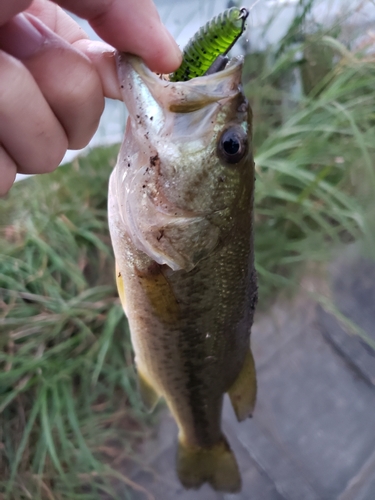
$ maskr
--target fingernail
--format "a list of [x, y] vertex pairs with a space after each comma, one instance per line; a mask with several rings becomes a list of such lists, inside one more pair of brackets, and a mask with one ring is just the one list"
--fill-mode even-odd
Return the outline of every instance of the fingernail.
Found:
[[105, 42], [101, 41], [97, 41], [85, 40], [85, 46], [86, 52], [91, 54], [94, 56], [114, 57], [115, 55], [115, 48]]
[[4, 25], [0, 27], [0, 49], [19, 59], [27, 59], [37, 52], [42, 46], [46, 37], [41, 34], [33, 24], [28, 20], [24, 14], [18, 14]]

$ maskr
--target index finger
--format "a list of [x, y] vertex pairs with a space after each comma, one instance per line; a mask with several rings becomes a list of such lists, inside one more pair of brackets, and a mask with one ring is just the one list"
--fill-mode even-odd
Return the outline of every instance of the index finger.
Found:
[[145, 62], [151, 70], [166, 73], [171, 72], [178, 68], [181, 62], [181, 52], [173, 38], [162, 23], [156, 8], [152, 0], [102, 0], [56, 0], [54, 1], [64, 8], [87, 20], [101, 38], [119, 50], [139, 55]]

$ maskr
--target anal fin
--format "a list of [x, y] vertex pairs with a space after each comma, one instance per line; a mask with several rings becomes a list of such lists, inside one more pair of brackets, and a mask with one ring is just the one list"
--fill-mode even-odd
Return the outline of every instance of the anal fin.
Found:
[[242, 421], [249, 417], [251, 417], [255, 406], [257, 389], [256, 373], [254, 359], [251, 350], [249, 349], [246, 355], [242, 369], [237, 378], [228, 391], [229, 396], [238, 421]]
[[142, 373], [142, 371], [137, 368], [138, 374], [138, 389], [143, 403], [148, 411], [152, 412], [159, 400], [160, 396], [149, 381], [147, 377]]

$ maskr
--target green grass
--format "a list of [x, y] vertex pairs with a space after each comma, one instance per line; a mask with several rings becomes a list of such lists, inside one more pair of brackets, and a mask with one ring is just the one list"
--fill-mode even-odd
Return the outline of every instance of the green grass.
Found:
[[[96, 498], [117, 498], [114, 484], [122, 484], [121, 498], [131, 498], [132, 485], [126, 473], [135, 457], [138, 443], [150, 433], [150, 418], [144, 412], [137, 394], [128, 328], [115, 290], [114, 265], [106, 218], [107, 183], [118, 147], [98, 149], [49, 175], [35, 177], [16, 185], [6, 200], [0, 200], [0, 343], [0, 416], [1, 422], [0, 499], [92, 500]], [[280, 46], [270, 48], [269, 52], [248, 55], [244, 71], [244, 88], [254, 110], [254, 147], [257, 173], [255, 204], [256, 262], [260, 280], [261, 307], [274, 292], [294, 288], [307, 262], [324, 262], [342, 245], [363, 238], [372, 249], [375, 181], [374, 159], [375, 113], [375, 63], [370, 58], [351, 53], [331, 32], [316, 31], [302, 40], [296, 34], [303, 26], [311, 2], [301, 2], [302, 10]], [[291, 94], [288, 84], [300, 70], [304, 94]], [[296, 53], [303, 54], [302, 60], [296, 62]]]
[[[106, 208], [107, 184], [117, 148], [98, 150], [49, 176], [37, 176], [16, 185], [7, 199], [0, 202], [2, 247], [0, 257], [1, 342], [0, 407], [2, 442], [0, 469], [1, 475], [0, 492], [12, 499], [34, 498], [92, 499], [111, 488], [110, 479], [115, 473], [111, 468], [111, 461], [133, 456], [134, 447], [147, 430], [147, 420], [137, 396], [128, 327], [115, 291], [113, 258], [108, 235]], [[99, 474], [102, 480], [94, 481], [89, 475]]]
[[[253, 107], [255, 128], [254, 143], [257, 178], [255, 195], [256, 245], [256, 259], [263, 299], [271, 292], [294, 283], [293, 276], [298, 278], [299, 262], [326, 260], [330, 251], [345, 242], [369, 238], [372, 233], [367, 215], [373, 204], [373, 194], [375, 190], [375, 97], [373, 83], [375, 79], [375, 62], [362, 58], [361, 54], [352, 54], [337, 40], [328, 36], [313, 36], [269, 64], [269, 57], [257, 57], [254, 62], [250, 54], [245, 65], [245, 90]], [[280, 73], [285, 79], [296, 70], [293, 59], [296, 50], [305, 51], [316, 44], [318, 39], [320, 47], [329, 47], [339, 59], [311, 91], [296, 98], [285, 91], [280, 84]]]

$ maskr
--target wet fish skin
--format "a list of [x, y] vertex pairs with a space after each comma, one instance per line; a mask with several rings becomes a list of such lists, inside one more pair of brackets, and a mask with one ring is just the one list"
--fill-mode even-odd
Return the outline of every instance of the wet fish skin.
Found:
[[[116, 260], [119, 291], [129, 323], [143, 399], [151, 408], [160, 396], [164, 396], [179, 428], [178, 474], [185, 487], [198, 487], [206, 480], [216, 489], [236, 492], [241, 484], [236, 462], [221, 431], [221, 412], [224, 393], [229, 392], [238, 418], [242, 419], [251, 414], [255, 402], [256, 384], [254, 366], [248, 343], [257, 296], [253, 249], [253, 211], [254, 167], [252, 153], [252, 115], [241, 88], [242, 59], [236, 59], [222, 72], [186, 82], [171, 83], [162, 80], [148, 70], [138, 58], [120, 53], [118, 57], [119, 75], [124, 99], [130, 114], [124, 140], [109, 186], [109, 223]], [[244, 139], [244, 157], [234, 165], [224, 160], [219, 146], [223, 131], [235, 129]]]

